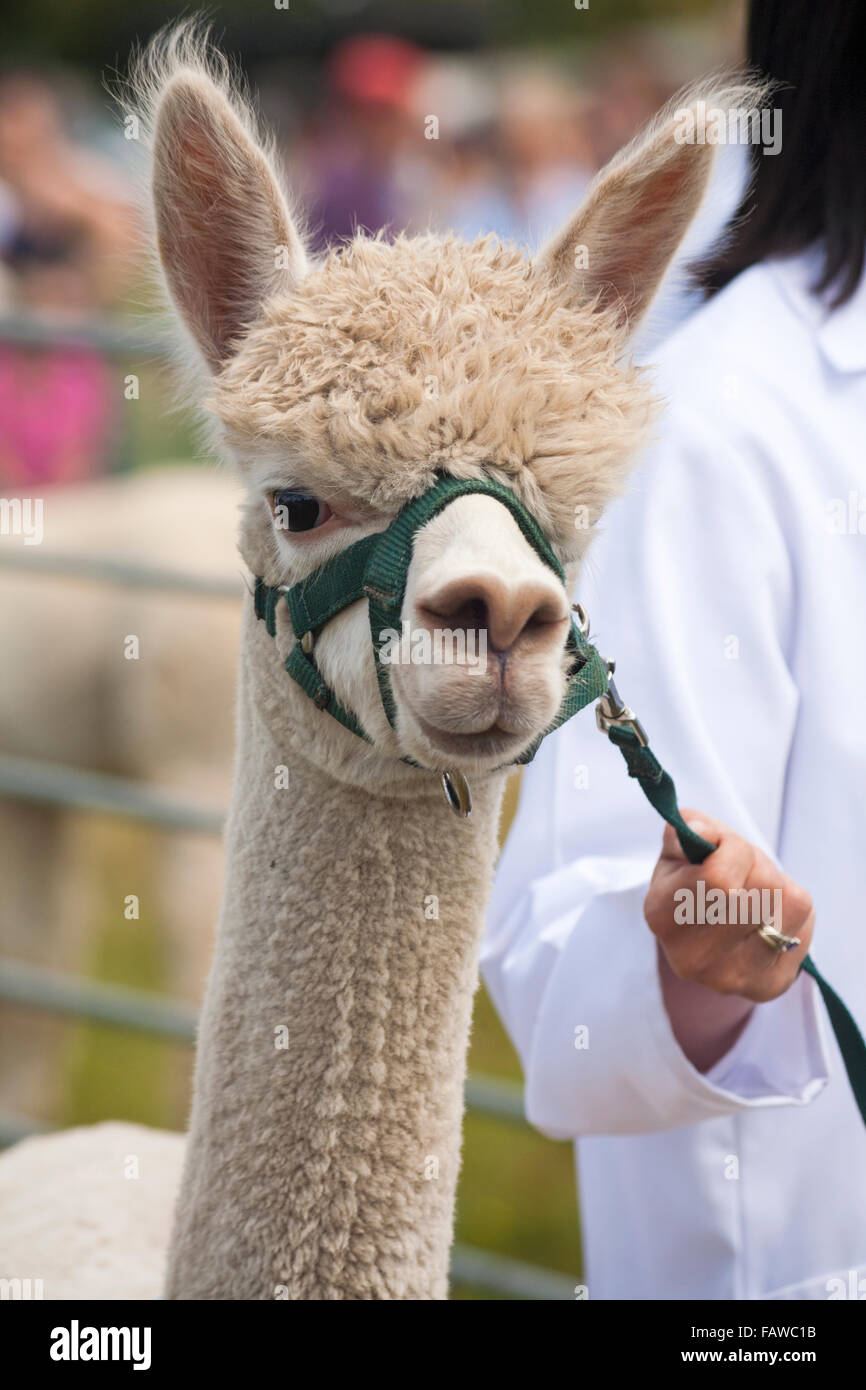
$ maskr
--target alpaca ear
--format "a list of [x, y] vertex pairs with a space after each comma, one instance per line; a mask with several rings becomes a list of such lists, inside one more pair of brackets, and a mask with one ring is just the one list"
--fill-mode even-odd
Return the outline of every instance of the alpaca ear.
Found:
[[232, 348], [258, 315], [264, 300], [283, 287], [289, 288], [301, 278], [306, 267], [304, 248], [266, 153], [218, 87], [206, 74], [192, 70], [175, 73], [159, 96], [154, 125], [152, 187], [159, 254], [171, 296], [212, 369], [217, 369], [231, 354]]
[[536, 274], [553, 284], [573, 286], [576, 300], [594, 303], [600, 311], [612, 309], [626, 333], [630, 333], [645, 313], [704, 195], [715, 153], [713, 143], [694, 143], [700, 101], [726, 111], [736, 100], [754, 102], [755, 89], [747, 85], [693, 89], [687, 94], [674, 99], [644, 131], [600, 170], [576, 215], [541, 251], [535, 263]]

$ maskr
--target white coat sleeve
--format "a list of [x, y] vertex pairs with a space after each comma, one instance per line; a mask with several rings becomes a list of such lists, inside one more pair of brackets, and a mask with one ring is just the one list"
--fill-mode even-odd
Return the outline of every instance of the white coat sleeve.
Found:
[[[705, 1076], [691, 1065], [675, 1040], [662, 999], [655, 939], [643, 919], [643, 901], [665, 828], [614, 748], [597, 730], [592, 708], [578, 714], [546, 742], [524, 775], [519, 810], [499, 866], [482, 954], [483, 976], [524, 1064], [528, 1119], [554, 1137], [664, 1130], [751, 1107], [808, 1102], [826, 1084], [827, 1056], [815, 984], [803, 974], [783, 997], [757, 1007], [733, 1049]], [[687, 408], [669, 412], [663, 437], [642, 463], [628, 497], [615, 506], [590, 558], [579, 590], [592, 619], [592, 639], [606, 657], [616, 657], [618, 690], [647, 727], [651, 747], [677, 784], [681, 806], [703, 809], [773, 855], [778, 840], [788, 757], [799, 706], [786, 655], [795, 637], [796, 585], [785, 537], [784, 493], [774, 494], [773, 473], [760, 440], [747, 432], [731, 438]]]

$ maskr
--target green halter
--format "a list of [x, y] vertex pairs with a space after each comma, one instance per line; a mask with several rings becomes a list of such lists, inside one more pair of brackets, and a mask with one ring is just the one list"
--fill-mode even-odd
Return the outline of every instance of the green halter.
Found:
[[[532, 547], [565, 585], [565, 571], [534, 518], [511, 490], [492, 480], [463, 480], [443, 475], [427, 492], [405, 505], [385, 531], [363, 538], [314, 571], [308, 578], [287, 589], [273, 589], [257, 579], [255, 594], [256, 612], [274, 635], [276, 606], [284, 597], [297, 641], [286, 662], [286, 670], [316, 704], [352, 732], [370, 741], [358, 719], [339, 702], [319, 673], [312, 654], [312, 638], [336, 613], [362, 598], [368, 599], [370, 630], [382, 703], [390, 725], [395, 728], [396, 712], [387, 662], [380, 659], [386, 633], [400, 630], [407, 576], [415, 534], [455, 498], [473, 494], [489, 495], [508, 508]], [[607, 690], [609, 677], [604, 661], [573, 622], [566, 646], [573, 659], [565, 697], [553, 723], [519, 758], [520, 764], [531, 761], [544, 736]]]
[[[435, 484], [419, 497], [407, 503], [384, 531], [365, 537], [345, 549], [293, 586], [271, 587], [256, 577], [254, 598], [256, 616], [265, 621], [269, 635], [275, 636], [277, 604], [285, 600], [296, 640], [285, 662], [285, 669], [316, 705], [353, 733], [371, 743], [358, 718], [341, 704], [318, 670], [312, 653], [316, 634], [333, 617], [351, 604], [366, 598], [381, 701], [390, 725], [395, 727], [396, 711], [387, 663], [380, 659], [387, 632], [400, 630], [408, 570], [416, 533], [458, 496], [490, 495], [509, 510], [529, 544], [565, 587], [566, 577], [562, 566], [534, 517], [510, 489], [490, 479], [463, 480], [441, 474]], [[624, 756], [629, 775], [635, 778], [651, 804], [674, 829], [687, 860], [698, 865], [717, 847], [690, 829], [679, 811], [674, 783], [649, 748], [646, 736], [634, 713], [622, 703], [612, 679], [614, 664], [604, 660], [587, 638], [588, 624], [579, 606], [575, 607], [580, 623], [571, 622], [566, 648], [572, 658], [564, 698], [554, 720], [514, 762], [521, 765], [532, 761], [544, 737], [597, 699], [597, 723]], [[800, 967], [813, 977], [824, 999], [860, 1113], [866, 1124], [866, 1045], [850, 1013], [807, 955]], [[460, 774], [444, 773], [443, 781], [451, 808], [464, 817], [472, 809], [468, 787]]]

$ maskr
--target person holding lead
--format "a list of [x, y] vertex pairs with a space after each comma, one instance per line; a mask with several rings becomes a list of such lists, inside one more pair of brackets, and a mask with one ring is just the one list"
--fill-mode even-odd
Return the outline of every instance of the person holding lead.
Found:
[[705, 269], [708, 300], [663, 346], [656, 360], [657, 381], [668, 403], [657, 438], [591, 552], [577, 595], [592, 619], [592, 638], [617, 664], [617, 683], [693, 811], [685, 819], [719, 848], [702, 866], [687, 863], [670, 828], [659, 851], [658, 819], [590, 720], [573, 719], [547, 741], [524, 777], [520, 807], [498, 874], [481, 963], [486, 982], [524, 1062], [527, 1116], [541, 1131], [577, 1142], [588, 1296], [605, 1299], [821, 1299], [866, 1296], [866, 1137], [814, 980], [798, 970], [816, 929], [823, 972], [840, 988], [861, 1029], [866, 1023], [866, 861], [862, 842], [866, 792], [866, 491], [866, 185], [862, 177], [866, 106], [859, 66], [866, 39], [866, 12], [837, 0], [818, 9], [802, 0], [752, 0], [748, 61], [779, 85], [769, 98], [783, 113], [781, 148], [772, 156], [750, 149], [755, 179], [723, 248]]

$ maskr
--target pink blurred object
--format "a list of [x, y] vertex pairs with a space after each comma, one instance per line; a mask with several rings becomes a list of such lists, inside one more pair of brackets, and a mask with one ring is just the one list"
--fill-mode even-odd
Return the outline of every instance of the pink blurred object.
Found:
[[18, 487], [30, 484], [74, 481], [103, 472], [112, 419], [112, 396], [115, 389], [107, 363], [97, 353], [85, 348], [59, 348], [43, 352], [34, 352], [4, 345], [0, 349], [0, 485]]

